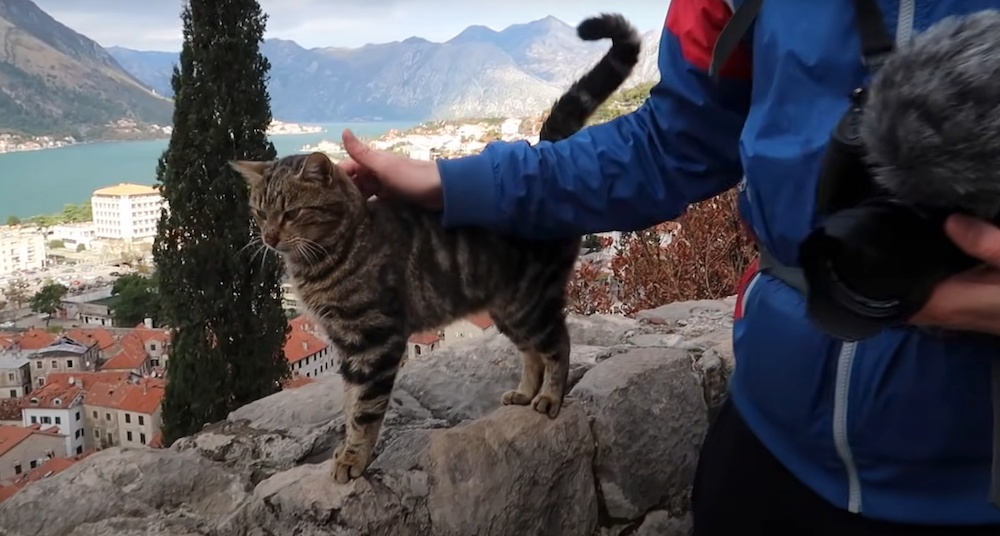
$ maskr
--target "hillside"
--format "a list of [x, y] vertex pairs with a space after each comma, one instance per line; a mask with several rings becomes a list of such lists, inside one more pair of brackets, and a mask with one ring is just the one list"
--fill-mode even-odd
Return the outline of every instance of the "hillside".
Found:
[[0, 0], [0, 132], [28, 135], [72, 135], [81, 139], [103, 138], [118, 130], [108, 124], [124, 119], [139, 123], [170, 124], [173, 103], [156, 95], [145, 85], [122, 68], [115, 58], [93, 41], [58, 22], [29, 0]]
[[[272, 65], [269, 87], [274, 115], [290, 122], [331, 122], [357, 120], [422, 120], [492, 116], [523, 116], [542, 111], [609, 48], [610, 42], [587, 43], [579, 40], [573, 27], [551, 16], [543, 19], [495, 31], [483, 26], [471, 26], [447, 42], [436, 43], [415, 37], [396, 42], [353, 48], [304, 48], [290, 40], [268, 39], [261, 49]], [[126, 70], [160, 93], [169, 94], [172, 65], [178, 56], [174, 53], [138, 51], [115, 47], [108, 50]], [[643, 60], [630, 83], [655, 80], [659, 33], [650, 31], [644, 38]]]

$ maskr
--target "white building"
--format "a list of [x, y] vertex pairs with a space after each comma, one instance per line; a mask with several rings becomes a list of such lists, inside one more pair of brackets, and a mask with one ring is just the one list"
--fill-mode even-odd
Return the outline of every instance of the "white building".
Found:
[[45, 258], [45, 233], [33, 228], [9, 227], [0, 228], [0, 276], [23, 270], [38, 270], [44, 266]]
[[122, 183], [118, 185], [100, 189], [94, 192], [91, 201], [95, 231], [95, 238], [118, 240], [138, 240], [154, 238], [162, 209], [166, 207], [165, 199], [161, 195], [158, 189], [143, 185]]
[[443, 329], [443, 339], [440, 346], [449, 346], [461, 341], [480, 337], [498, 331], [492, 319], [486, 312], [475, 314], [465, 318], [457, 320]]
[[81, 245], [87, 250], [92, 250], [96, 231], [93, 222], [77, 223], [61, 224], [50, 227], [47, 229], [49, 241], [62, 241], [67, 249], [75, 249]]
[[406, 150], [407, 154], [411, 159], [428, 161], [432, 160], [431, 155], [431, 149], [427, 147], [408, 146]]
[[502, 135], [507, 136], [511, 136], [516, 135], [519, 133], [522, 120], [520, 119], [510, 118], [512, 119], [507, 119], [501, 124], [500, 129]]
[[83, 453], [85, 446], [85, 421], [83, 417], [85, 391], [71, 376], [65, 383], [61, 381], [52, 381], [26, 395], [27, 402], [22, 408], [22, 425], [26, 427], [37, 424], [44, 430], [54, 427], [58, 428], [58, 433], [66, 436], [66, 452], [57, 455], [70, 457]]
[[291, 329], [284, 347], [284, 352], [294, 376], [313, 378], [337, 374], [339, 361], [336, 357], [336, 352], [324, 340], [319, 338], [319, 329], [307, 315], [301, 315], [289, 322]]

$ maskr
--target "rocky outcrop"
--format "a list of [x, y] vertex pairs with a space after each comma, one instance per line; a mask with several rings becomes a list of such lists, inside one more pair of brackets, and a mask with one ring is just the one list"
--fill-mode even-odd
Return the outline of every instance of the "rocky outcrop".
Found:
[[573, 387], [561, 415], [555, 421], [524, 407], [500, 407], [500, 395], [518, 379], [519, 357], [506, 338], [492, 336], [437, 350], [407, 363], [400, 377], [374, 463], [363, 478], [338, 486], [330, 476], [332, 449], [343, 435], [342, 386], [337, 376], [256, 401], [167, 450], [111, 448], [91, 456], [62, 473], [30, 485], [0, 505], [0, 534], [7, 536], [383, 536], [543, 535], [548, 536], [689, 535], [688, 497], [699, 446], [707, 426], [709, 409], [720, 398], [733, 364], [729, 338], [733, 302], [729, 300], [681, 303], [642, 313], [637, 320], [609, 316], [573, 317]]

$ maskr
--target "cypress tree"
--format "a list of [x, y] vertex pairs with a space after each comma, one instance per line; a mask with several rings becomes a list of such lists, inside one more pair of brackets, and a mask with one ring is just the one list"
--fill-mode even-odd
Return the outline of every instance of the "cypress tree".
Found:
[[252, 236], [247, 184], [227, 165], [233, 159], [268, 160], [277, 156], [265, 133], [272, 119], [266, 84], [269, 62], [260, 53], [266, 19], [256, 0], [188, 0], [182, 10], [184, 45], [172, 78], [175, 105], [171, 138], [157, 165], [157, 178], [169, 206], [160, 219], [154, 250], [163, 320], [171, 328], [173, 337], [167, 369], [168, 381], [162, 411], [165, 444], [200, 430], [203, 425], [224, 419], [231, 410], [281, 389], [281, 383], [290, 373], [282, 350], [289, 328], [281, 306], [280, 267], [275, 255], [260, 255], [249, 243]]

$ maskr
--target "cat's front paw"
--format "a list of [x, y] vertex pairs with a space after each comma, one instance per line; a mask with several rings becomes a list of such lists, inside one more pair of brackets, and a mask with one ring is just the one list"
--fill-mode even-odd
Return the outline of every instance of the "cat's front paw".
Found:
[[362, 476], [370, 461], [370, 455], [355, 448], [349, 447], [342, 443], [334, 452], [333, 466], [332, 470], [334, 481], [340, 484], [345, 484], [352, 480]]

